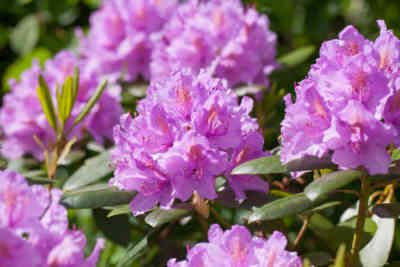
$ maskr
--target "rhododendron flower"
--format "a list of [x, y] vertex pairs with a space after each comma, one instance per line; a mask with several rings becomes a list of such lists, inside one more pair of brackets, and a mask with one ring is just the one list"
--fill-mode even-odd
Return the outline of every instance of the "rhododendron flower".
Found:
[[400, 41], [387, 29], [383, 21], [378, 21], [381, 31], [380, 35], [374, 43], [366, 39], [352, 26], [347, 26], [339, 35], [339, 39], [327, 41], [322, 44], [320, 51], [320, 57], [312, 67], [307, 78], [301, 82], [295, 87], [296, 95], [296, 102], [292, 103], [290, 95], [286, 96], [286, 115], [282, 125], [282, 147], [281, 158], [284, 163], [308, 155], [323, 157], [332, 151], [332, 161], [342, 169], [362, 167], [366, 168], [370, 174], [387, 173], [391, 159], [385, 148], [390, 144], [399, 142], [399, 124], [396, 116], [400, 109], [398, 93], [399, 83], [397, 71], [399, 67], [399, 53], [396, 49], [400, 47]]
[[80, 38], [80, 54], [87, 59], [88, 70], [102, 75], [106, 75], [111, 79], [116, 79], [121, 78], [127, 81], [134, 81], [139, 75], [148, 80], [150, 76], [149, 67], [153, 45], [150, 37], [155, 32], [160, 31], [175, 9], [177, 4], [177, 0], [169, 0], [165, 1], [155, 0], [109, 0], [103, 2], [99, 10], [92, 14], [90, 20], [90, 31], [86, 38], [81, 31], [77, 31]]
[[229, 86], [244, 84], [258, 84], [268, 86], [269, 82], [268, 76], [278, 65], [275, 59], [276, 34], [269, 30], [269, 22], [267, 16], [258, 14], [253, 8], [244, 8], [239, 0], [212, 0], [208, 1], [190, 0], [178, 7], [177, 11], [160, 33], [154, 35], [155, 44], [151, 64], [151, 75], [154, 80], [162, 77], [166, 77], [173, 71], [184, 68], [188, 68], [197, 73], [204, 68], [210, 68], [215, 77], [227, 79]]
[[245, 226], [235, 225], [230, 229], [224, 232], [218, 225], [215, 224], [210, 227], [208, 234], [209, 243], [200, 243], [196, 245], [188, 251], [187, 260], [178, 262], [176, 259], [170, 259], [168, 263], [168, 267], [191, 267], [210, 266], [233, 267], [233, 266], [242, 267], [252, 266], [257, 267], [265, 266], [284, 267], [302, 267], [302, 262], [296, 252], [290, 252], [285, 249], [287, 241], [283, 234], [276, 231], [267, 239], [256, 237], [252, 237], [250, 233]]
[[38, 267], [95, 267], [100, 252], [104, 247], [104, 241], [99, 239], [91, 255], [86, 260], [84, 257], [84, 249], [86, 245], [86, 240], [84, 234], [80, 231], [68, 229], [68, 222], [66, 209], [58, 203], [60, 200], [62, 192], [58, 189], [49, 190], [41, 186], [36, 185], [30, 186], [26, 183], [25, 178], [13, 171], [0, 171], [0, 209], [1, 213], [0, 224], [0, 262], [9, 266], [25, 266], [29, 262], [29, 266]]
[[[67, 127], [71, 125], [74, 118], [76, 118], [101, 82], [99, 78], [92, 75], [87, 72], [85, 62], [80, 61], [72, 52], [66, 51], [62, 51], [52, 60], [48, 60], [43, 71], [41, 70], [37, 61], [34, 61], [32, 67], [21, 75], [20, 81], [11, 80], [11, 92], [5, 95], [3, 105], [0, 111], [0, 123], [5, 135], [4, 141], [1, 149], [1, 153], [8, 158], [17, 158], [27, 153], [33, 154], [37, 159], [43, 159], [43, 150], [35, 141], [33, 137], [36, 136], [42, 143], [47, 144], [51, 141], [54, 141], [54, 131], [48, 123], [43, 111], [37, 95], [38, 77], [41, 73], [49, 86], [53, 99], [53, 103], [56, 103], [56, 85], [61, 86], [68, 75], [73, 75], [74, 67], [78, 67], [80, 72], [80, 81], [77, 98], [70, 119], [67, 123]], [[114, 88], [111, 90], [105, 90], [103, 94], [85, 119], [75, 127], [71, 134], [81, 138], [86, 130], [93, 136], [96, 141], [102, 143], [105, 138], [111, 138], [112, 134], [112, 128], [118, 121], [118, 119], [122, 113], [122, 109], [119, 103], [119, 88]]]
[[128, 114], [123, 115], [119, 124], [114, 129], [114, 138], [117, 148], [111, 153], [116, 169], [110, 184], [122, 189], [139, 192], [130, 204], [134, 215], [152, 209], [158, 202], [162, 208], [170, 208], [175, 198], [185, 201], [189, 199], [195, 190], [203, 199], [216, 199], [215, 182], [216, 177], [222, 175], [226, 176], [238, 199], [246, 198], [244, 191], [251, 190], [268, 191], [268, 184], [257, 176], [229, 175], [232, 169], [243, 162], [260, 156], [269, 155], [263, 149], [263, 137], [259, 131], [257, 122], [249, 116], [252, 106], [252, 99], [244, 97], [240, 105], [234, 92], [228, 89], [223, 81], [211, 78], [206, 72], [196, 76], [187, 71], [173, 73], [170, 79], [160, 80], [150, 85], [147, 97], [138, 103], [137, 115], [134, 119]]

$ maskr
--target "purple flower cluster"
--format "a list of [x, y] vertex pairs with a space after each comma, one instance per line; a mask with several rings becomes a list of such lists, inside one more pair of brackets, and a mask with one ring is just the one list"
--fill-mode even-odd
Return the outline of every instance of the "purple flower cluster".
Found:
[[269, 30], [269, 22], [267, 16], [258, 14], [253, 8], [244, 8], [240, 0], [212, 0], [208, 1], [190, 0], [180, 4], [175, 0], [164, 1], [156, 0], [110, 0], [104, 2], [99, 10], [90, 17], [90, 33], [85, 37], [82, 31], [78, 31], [80, 42], [80, 53], [86, 60], [90, 71], [103, 75], [107, 75], [112, 80], [121, 78], [126, 81], [134, 81], [140, 74], [145, 80], [164, 78], [174, 71], [184, 68], [188, 68], [197, 73], [204, 68], [211, 68], [215, 77], [227, 79], [229, 86], [241, 84], [258, 84], [267, 86], [269, 82], [268, 76], [278, 65], [275, 60], [276, 48], [276, 35]]
[[400, 119], [400, 78], [399, 70], [400, 62], [400, 41], [387, 29], [383, 21], [377, 21], [382, 31], [374, 43], [366, 39], [352, 26], [347, 26], [339, 35], [339, 39], [327, 41], [322, 44], [320, 51], [320, 57], [312, 67], [307, 78], [302, 81], [295, 87], [296, 95], [296, 103], [292, 102], [290, 94], [285, 97], [286, 105], [286, 115], [282, 125], [282, 146], [281, 159], [285, 163], [293, 159], [309, 155], [321, 157], [332, 152], [332, 161], [343, 169], [362, 167], [366, 168], [370, 174], [387, 173], [391, 160], [386, 148], [391, 143], [399, 144]]
[[146, 79], [150, 78], [149, 64], [153, 45], [150, 39], [152, 33], [159, 31], [176, 8], [177, 0], [109, 0], [103, 2], [101, 8], [92, 15], [90, 19], [90, 30], [87, 38], [79, 30], [80, 42], [80, 52], [83, 57], [86, 58], [89, 70], [102, 75], [108, 75], [110, 79], [122, 78], [127, 81], [134, 81], [139, 74]]
[[214, 199], [218, 196], [215, 191], [215, 178], [220, 175], [225, 175], [238, 199], [245, 199], [245, 190], [257, 190], [267, 192], [268, 184], [256, 176], [248, 175], [230, 175], [231, 170], [240, 163], [268, 154], [263, 149], [263, 137], [259, 131], [257, 122], [249, 116], [253, 103], [250, 98], [244, 97], [239, 106], [237, 97], [233, 91], [228, 89], [223, 81], [210, 78], [209, 74], [203, 72], [198, 75], [192, 75], [191, 71], [187, 71], [172, 73], [170, 79], [160, 80], [150, 85], [147, 97], [140, 102], [137, 108], [138, 114], [134, 119], [128, 113], [122, 116], [119, 124], [114, 129], [114, 137], [116, 148], [111, 155], [116, 167], [115, 175], [110, 184], [129, 191], [137, 191], [138, 193], [131, 203], [131, 208], [134, 214], [139, 214], [153, 208], [157, 203], [166, 208], [170, 207], [176, 197], [184, 202], [189, 199], [195, 190], [201, 197], [207, 199]]
[[54, 189], [50, 191], [41, 186], [35, 185], [30, 187], [26, 182], [24, 177], [13, 171], [0, 171], [0, 261], [2, 266], [25, 267], [29, 262], [29, 266], [36, 267], [95, 267], [99, 254], [105, 245], [103, 239], [98, 239], [95, 247], [92, 253], [88, 258], [84, 259], [84, 252], [86, 241], [84, 234], [80, 231], [68, 229], [67, 209], [57, 203], [61, 197], [62, 192], [58, 189]]
[[241, 84], [252, 84], [269, 85], [268, 76], [278, 65], [275, 59], [276, 34], [269, 30], [269, 22], [267, 16], [258, 14], [253, 8], [244, 8], [240, 0], [212, 0], [208, 1], [190, 0], [180, 6], [175, 14], [161, 32], [154, 36], [155, 44], [151, 65], [151, 72], [152, 78], [166, 77], [172, 71], [184, 68], [188, 68], [197, 73], [203, 68], [211, 68], [214, 76], [228, 80], [229, 87]]
[[[0, 124], [5, 136], [0, 152], [8, 158], [17, 158], [29, 152], [39, 159], [43, 159], [43, 149], [35, 142], [33, 137], [35, 136], [46, 144], [51, 140], [54, 140], [54, 132], [48, 123], [44, 114], [37, 95], [38, 75], [41, 74], [49, 86], [53, 97], [53, 103], [55, 103], [56, 85], [61, 86], [67, 76], [73, 74], [74, 67], [79, 67], [80, 73], [80, 84], [77, 99], [67, 126], [71, 126], [71, 121], [78, 115], [94, 92], [96, 88], [101, 82], [99, 78], [88, 73], [85, 68], [85, 63], [81, 61], [72, 52], [64, 51], [56, 55], [54, 59], [46, 62], [44, 71], [41, 69], [37, 61], [34, 61], [32, 67], [23, 73], [19, 81], [13, 80], [10, 82], [11, 88], [11, 92], [4, 96], [3, 106], [0, 111]], [[112, 90], [106, 90], [85, 119], [74, 130], [71, 134], [80, 137], [86, 130], [94, 137], [96, 141], [101, 143], [105, 137], [112, 138], [112, 127], [117, 123], [119, 118], [122, 113], [122, 109], [119, 104], [119, 88]]]
[[302, 267], [302, 262], [296, 252], [290, 252], [285, 249], [287, 242], [285, 236], [281, 233], [276, 231], [267, 239], [252, 236], [245, 226], [235, 225], [230, 229], [223, 232], [219, 226], [214, 224], [210, 228], [208, 234], [209, 243], [200, 243], [196, 245], [188, 251], [187, 260], [177, 262], [176, 259], [170, 259], [168, 263], [168, 267], [198, 267], [202, 266], [239, 267], [257, 266], [292, 267]]

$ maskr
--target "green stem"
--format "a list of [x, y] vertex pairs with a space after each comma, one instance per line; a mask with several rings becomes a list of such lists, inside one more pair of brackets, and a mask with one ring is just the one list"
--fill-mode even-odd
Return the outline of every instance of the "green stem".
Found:
[[227, 222], [225, 220], [214, 208], [210, 206], [209, 208], [211, 213], [218, 222], [220, 224], [226, 229], [230, 229], [231, 227], [231, 225]]
[[358, 256], [360, 248], [360, 243], [368, 210], [368, 203], [370, 187], [370, 183], [367, 176], [361, 176], [361, 188], [359, 204], [358, 213], [357, 219], [356, 230], [353, 237], [350, 260], [350, 266], [353, 267], [357, 266], [358, 260]]

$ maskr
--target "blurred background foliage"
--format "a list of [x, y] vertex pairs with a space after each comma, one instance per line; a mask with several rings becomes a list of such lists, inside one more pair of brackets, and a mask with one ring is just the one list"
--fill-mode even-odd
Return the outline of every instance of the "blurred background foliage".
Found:
[[[293, 90], [293, 83], [303, 79], [317, 56], [319, 47], [324, 40], [336, 38], [338, 33], [347, 25], [352, 24], [368, 38], [373, 39], [378, 35], [377, 19], [384, 19], [389, 27], [399, 36], [400, 32], [400, 1], [396, 0], [243, 0], [247, 5], [254, 6], [261, 12], [267, 14], [271, 22], [271, 27], [278, 35], [278, 57], [286, 64], [272, 75], [273, 89], [256, 107], [256, 114], [263, 126], [266, 139], [266, 148], [271, 149], [278, 145], [279, 125], [283, 115], [284, 106], [281, 100], [283, 95]], [[38, 58], [42, 63], [59, 51], [66, 48], [72, 49], [76, 48], [75, 28], [80, 27], [87, 30], [90, 15], [100, 4], [102, 0], [0, 0], [0, 57], [1, 97], [9, 90], [8, 83], [9, 78], [18, 78], [22, 71], [30, 67], [33, 59]], [[140, 241], [151, 228], [144, 222], [144, 218], [124, 214], [107, 219], [107, 213], [103, 209], [87, 210], [69, 210], [71, 225], [75, 225], [84, 231], [89, 241], [88, 252], [94, 244], [96, 236], [105, 236], [109, 239], [98, 266], [118, 266], [121, 255], [125, 254], [124, 248]], [[342, 198], [342, 205], [328, 208], [318, 215], [312, 217], [307, 233], [296, 250], [310, 258], [318, 266], [326, 266], [331, 263], [339, 244], [338, 240], [351, 236], [353, 225], [336, 225], [342, 212], [357, 199], [347, 195]], [[169, 256], [184, 256], [186, 246], [205, 239], [206, 229], [204, 219], [188, 220], [185, 225], [170, 224], [161, 229], [160, 234], [152, 238], [156, 239], [138, 261], [129, 266], [161, 266]], [[281, 221], [272, 221], [267, 225], [251, 225], [250, 229], [269, 232], [275, 228], [286, 233], [292, 245], [301, 226], [302, 218], [298, 216], [287, 216]], [[250, 211], [234, 207], [226, 208], [226, 203], [217, 203], [213, 207], [222, 218], [212, 217], [211, 222], [215, 222], [221, 219], [231, 224], [244, 223], [243, 218]], [[304, 186], [304, 180], [286, 180], [281, 183], [287, 192], [301, 192]], [[391, 261], [400, 260], [400, 232], [397, 228]], [[367, 225], [365, 231], [372, 234], [375, 230], [373, 223]], [[289, 52], [298, 51], [289, 58], [285, 57]], [[332, 231], [335, 236], [325, 234]]]

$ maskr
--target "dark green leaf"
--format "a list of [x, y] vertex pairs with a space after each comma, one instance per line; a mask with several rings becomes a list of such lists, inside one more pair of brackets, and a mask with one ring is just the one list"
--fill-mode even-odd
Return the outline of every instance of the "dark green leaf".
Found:
[[302, 158], [293, 160], [284, 165], [290, 171], [299, 171], [310, 170], [319, 169], [332, 168], [336, 168], [337, 166], [331, 162], [330, 157], [331, 156], [320, 158], [313, 156], [312, 156], [307, 155]]
[[86, 104], [83, 109], [75, 120], [73, 124], [75, 125], [82, 121], [90, 111], [96, 103], [100, 97], [104, 90], [107, 86], [107, 81], [106, 81], [99, 86], [98, 86], [95, 92]]
[[302, 256], [304, 258], [305, 258], [309, 259], [314, 266], [324, 266], [330, 263], [332, 259], [332, 257], [329, 253], [322, 251], [318, 251], [314, 252], [308, 253]]
[[79, 187], [87, 185], [97, 181], [106, 176], [112, 173], [112, 169], [110, 167], [110, 156], [109, 151], [105, 151], [94, 157], [87, 159], [83, 165], [83, 166], [78, 169], [66, 182], [63, 187], [64, 190], [71, 190], [79, 188]]
[[148, 246], [148, 236], [147, 236], [137, 243], [135, 243], [128, 247], [126, 253], [119, 261], [117, 267], [131, 267], [132, 263], [137, 259], [142, 256], [145, 250]]
[[148, 224], [153, 227], [157, 227], [161, 225], [180, 218], [186, 215], [190, 212], [190, 210], [184, 209], [174, 209], [164, 210], [157, 208], [145, 217], [145, 222]]
[[299, 194], [292, 195], [288, 197], [281, 198], [265, 205], [259, 208], [255, 208], [249, 217], [249, 223], [251, 223], [260, 220], [268, 220], [277, 219], [289, 215], [300, 213], [312, 207], [313, 203], [306, 197], [304, 193], [297, 193]]
[[377, 230], [375, 234], [368, 244], [364, 246], [361, 250], [359, 254], [361, 263], [363, 267], [382, 267], [387, 261], [389, 257], [392, 245], [394, 239], [395, 227], [395, 223], [396, 219], [388, 218], [380, 218], [374, 214], [372, 218], [374, 220], [377, 226]]
[[117, 207], [110, 212], [108, 213], [107, 217], [111, 217], [124, 214], [128, 214], [131, 213], [130, 205], [128, 204], [126, 205], [122, 205]]
[[315, 50], [315, 46], [309, 45], [311, 46], [307, 46], [296, 49], [296, 50], [278, 58], [278, 62], [285, 65], [289, 67], [293, 67], [299, 64], [304, 62], [306, 60], [313, 54]]
[[15, 27], [12, 31], [10, 35], [10, 44], [12, 49], [17, 53], [21, 55], [25, 55], [33, 50], [37, 43], [39, 39], [40, 31], [40, 27], [38, 19], [35, 15], [29, 15], [22, 19]]
[[29, 184], [51, 184], [55, 182], [54, 180], [51, 180], [45, 177], [26, 177], [26, 181], [27, 180]]
[[245, 174], [261, 174], [280, 173], [284, 173], [288, 172], [286, 168], [281, 164], [280, 158], [277, 154], [273, 156], [269, 156], [256, 159], [248, 161], [240, 165], [233, 169], [232, 174], [236, 175]]
[[134, 192], [121, 191], [106, 184], [95, 184], [97, 185], [88, 186], [77, 190], [69, 191], [65, 192], [61, 201], [62, 204], [68, 208], [78, 209], [91, 208], [97, 208], [105, 206], [112, 206], [126, 204], [131, 201], [135, 194]]
[[92, 213], [96, 225], [107, 238], [115, 243], [123, 246], [127, 246], [131, 242], [131, 238], [130, 233], [132, 226], [129, 222], [129, 218], [126, 214], [123, 216], [117, 216], [110, 219], [107, 215], [108, 211], [103, 209], [94, 209]]
[[57, 128], [56, 125], [56, 117], [54, 107], [51, 96], [50, 91], [44, 79], [40, 74], [39, 76], [39, 86], [37, 87], [37, 91], [38, 97], [45, 115], [50, 125], [55, 129]]
[[397, 203], [385, 203], [377, 205], [373, 207], [372, 212], [382, 218], [398, 218], [400, 215], [400, 203], [399, 203], [395, 202]]
[[336, 206], [342, 204], [342, 202], [340, 201], [330, 201], [332, 202], [328, 202], [311, 209], [304, 212], [303, 215], [310, 215], [314, 213], [318, 212], [322, 210]]
[[360, 177], [363, 174], [359, 171], [351, 170], [346, 170], [342, 171], [338, 171], [327, 174], [319, 178], [307, 186], [304, 191], [306, 195], [309, 199], [313, 201], [320, 198], [326, 196], [330, 192], [340, 188], [350, 183]]

